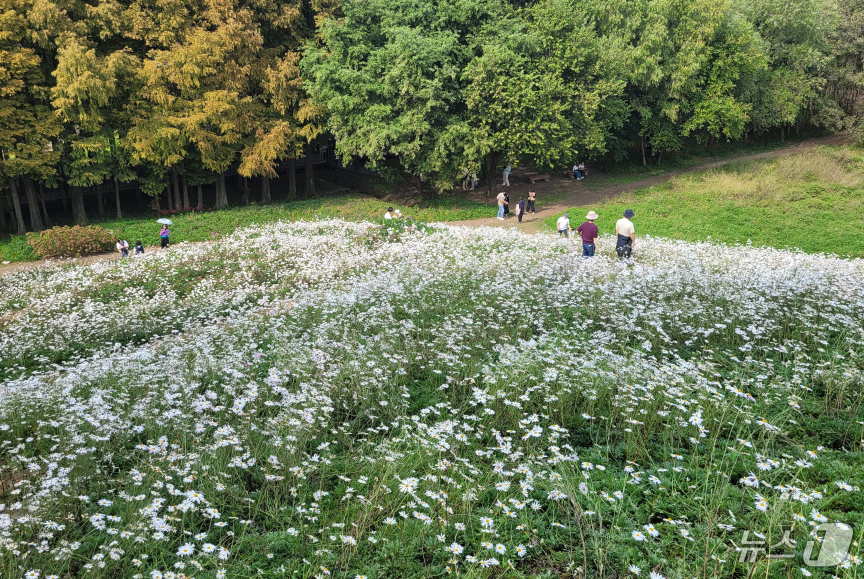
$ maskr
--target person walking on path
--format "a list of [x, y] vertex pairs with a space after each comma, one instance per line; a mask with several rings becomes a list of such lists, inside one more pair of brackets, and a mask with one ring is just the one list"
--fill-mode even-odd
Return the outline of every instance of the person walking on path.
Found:
[[564, 213], [557, 221], [557, 229], [560, 237], [567, 237], [570, 227], [570, 223], [568, 214]]
[[504, 219], [505, 201], [505, 191], [500, 191], [496, 199], [498, 204], [498, 212], [497, 219], [502, 220]]
[[536, 214], [536, 209], [535, 204], [536, 198], [536, 194], [534, 186], [532, 185], [528, 193], [528, 200], [526, 210], [532, 212], [532, 214]]
[[522, 221], [525, 211], [525, 202], [522, 196], [520, 199], [516, 207], [516, 214], [518, 219], [518, 223], [522, 223]]
[[161, 242], [161, 249], [166, 250], [169, 246], [169, 242], [170, 230], [167, 224], [163, 224], [160, 230], [159, 234]]
[[511, 213], [509, 207], [509, 194], [506, 192], [504, 192], [504, 215], [505, 217]]
[[628, 258], [631, 256], [633, 247], [635, 244], [635, 228], [631, 220], [634, 215], [633, 210], [628, 208], [625, 211], [622, 218], [617, 221], [616, 226], [616, 232], [617, 238], [616, 247], [616, 251], [619, 257]]
[[509, 175], [511, 171], [511, 166], [508, 162], [504, 169], [503, 174], [503, 186], [510, 186], [509, 179]]
[[596, 243], [599, 236], [599, 231], [594, 221], [599, 217], [594, 211], [590, 211], [586, 216], [586, 221], [579, 226], [576, 231], [581, 234], [583, 254], [582, 252], [583, 257], [594, 257], [596, 249]]

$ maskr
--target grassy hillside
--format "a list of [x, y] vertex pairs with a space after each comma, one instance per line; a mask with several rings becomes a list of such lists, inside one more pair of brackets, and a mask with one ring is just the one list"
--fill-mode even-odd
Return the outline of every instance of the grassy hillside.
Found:
[[[583, 261], [570, 241], [498, 228], [423, 228], [328, 220], [274, 224], [241, 230], [221, 240], [87, 266], [56, 265], [0, 276], [0, 576], [12, 578], [172, 579], [277, 578], [593, 577], [714, 578], [858, 577], [864, 526], [864, 410], [864, 262], [775, 250], [649, 239], [639, 245], [633, 266], [601, 257]], [[826, 548], [817, 541], [835, 521], [854, 529], [830, 569], [807, 564]], [[750, 541], [763, 541], [787, 558], [739, 559], [746, 530]]]
[[[597, 222], [601, 232], [614, 233], [614, 223], [627, 207], [634, 209], [636, 216], [634, 220], [639, 235], [648, 234], [693, 241], [711, 239], [729, 243], [751, 243], [755, 245], [799, 248], [808, 252], [825, 252], [864, 258], [864, 149], [852, 147], [821, 147], [806, 153], [773, 159], [731, 164], [708, 172], [679, 176], [662, 185], [642, 190], [602, 203], [572, 209], [571, 220], [579, 223], [588, 209], [594, 209], [602, 216]], [[557, 215], [545, 221], [551, 230]]]

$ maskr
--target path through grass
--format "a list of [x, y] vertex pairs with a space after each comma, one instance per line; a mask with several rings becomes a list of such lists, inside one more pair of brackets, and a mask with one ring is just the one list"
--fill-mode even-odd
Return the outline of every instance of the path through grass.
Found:
[[[601, 233], [614, 233], [614, 224], [627, 207], [634, 209], [637, 232], [691, 241], [712, 239], [728, 243], [752, 243], [759, 246], [794, 247], [809, 252], [825, 252], [856, 257], [864, 257], [864, 217], [861, 212], [864, 195], [864, 149], [852, 147], [821, 147], [799, 155], [731, 164], [706, 172], [676, 177], [664, 184], [644, 189], [603, 202], [571, 209], [571, 221], [579, 223], [590, 208], [601, 214], [597, 223]], [[546, 219], [545, 226], [552, 230], [559, 213]]]

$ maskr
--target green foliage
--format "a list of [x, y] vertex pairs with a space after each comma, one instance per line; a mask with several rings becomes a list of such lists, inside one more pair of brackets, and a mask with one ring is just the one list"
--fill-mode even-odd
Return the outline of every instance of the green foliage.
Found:
[[35, 260], [39, 258], [31, 246], [27, 241], [27, 236], [12, 236], [11, 238], [0, 243], [0, 261], [9, 262], [22, 262]]
[[[467, 172], [479, 172], [492, 188], [504, 162], [545, 170], [604, 155], [619, 161], [641, 147], [644, 161], [684, 150], [687, 146], [805, 128], [844, 129], [863, 140], [864, 48], [864, 0], [639, 0], [538, 0], [534, 2], [495, 0], [346, 0], [289, 0], [214, 0], [205, 6], [190, 0], [166, 0], [157, 7], [142, 0], [0, 0], [0, 183], [19, 177], [28, 196], [41, 186], [69, 186], [75, 223], [87, 223], [79, 188], [114, 181], [137, 181], [148, 196], [163, 194], [168, 175], [191, 185], [216, 182], [216, 208], [228, 206], [223, 174], [235, 168], [242, 177], [273, 177], [277, 161], [298, 158], [322, 132], [334, 137], [340, 155], [364, 157], [385, 176], [426, 190], [447, 191]], [[23, 218], [13, 216], [13, 229], [24, 232]], [[41, 220], [34, 214], [29, 227], [39, 229]], [[180, 204], [175, 194], [168, 208]]]
[[398, 175], [384, 161], [387, 154], [397, 154], [399, 168], [421, 191], [426, 183], [442, 189], [449, 189], [462, 161], [460, 152], [470, 138], [472, 129], [467, 122], [462, 92], [464, 86], [463, 73], [472, 56], [472, 50], [466, 43], [487, 24], [497, 23], [506, 12], [504, 6], [494, 0], [446, 0], [423, 4], [408, 0], [347, 1], [343, 7], [344, 17], [326, 20], [322, 28], [325, 46], [308, 50], [303, 65], [312, 99], [328, 110], [328, 128], [335, 136], [340, 154], [367, 156], [373, 166], [394, 178]]
[[42, 258], [63, 256], [68, 257], [73, 257], [96, 254], [111, 250], [114, 246], [116, 239], [112, 232], [102, 227], [92, 226], [55, 227], [39, 232], [32, 232], [27, 234], [27, 241], [38, 257]]

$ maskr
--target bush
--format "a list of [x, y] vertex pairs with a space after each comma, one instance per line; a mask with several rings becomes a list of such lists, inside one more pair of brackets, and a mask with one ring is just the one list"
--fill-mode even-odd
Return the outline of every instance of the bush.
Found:
[[36, 260], [38, 257], [31, 246], [28, 244], [25, 236], [13, 236], [6, 242], [0, 246], [0, 259], [4, 261], [19, 262]]
[[99, 226], [56, 227], [36, 233], [27, 233], [27, 241], [40, 258], [63, 256], [71, 257], [101, 253], [112, 250], [115, 242], [114, 235], [111, 231]]

